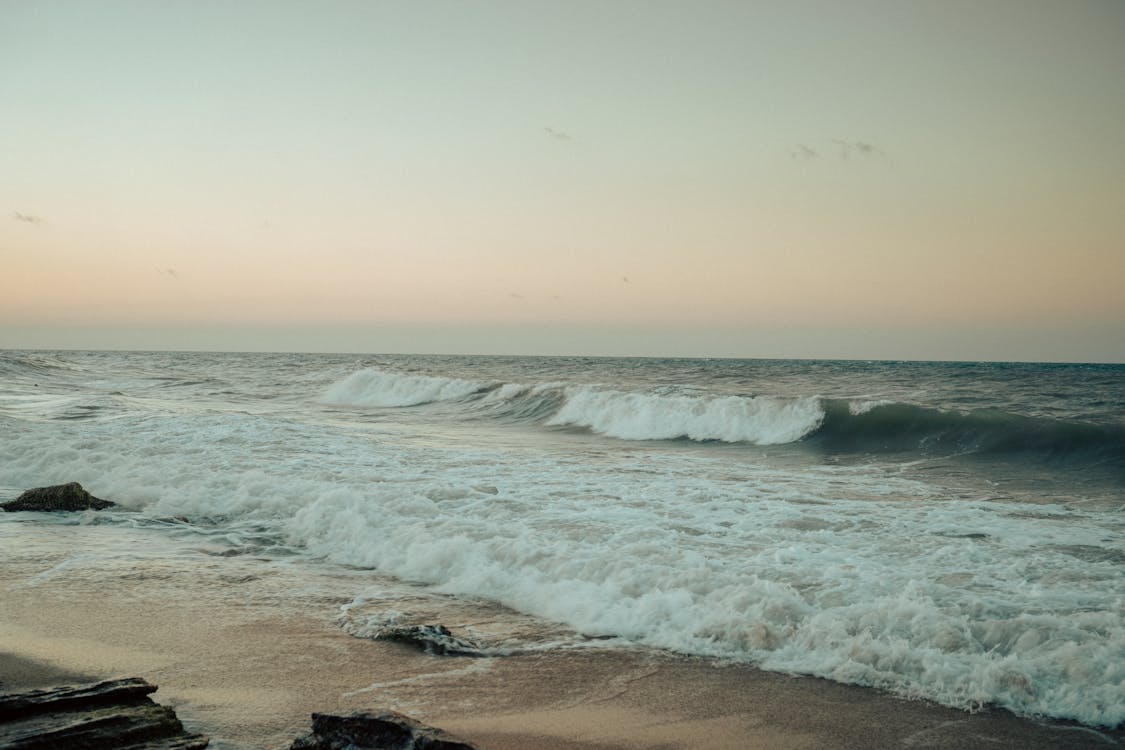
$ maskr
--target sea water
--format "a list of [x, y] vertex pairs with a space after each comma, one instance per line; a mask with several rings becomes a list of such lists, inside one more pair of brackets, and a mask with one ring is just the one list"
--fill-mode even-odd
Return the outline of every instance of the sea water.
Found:
[[[336, 620], [357, 636], [460, 606], [493, 606], [507, 625], [472, 634], [490, 654], [581, 646], [658, 648], [874, 687], [968, 709], [995, 704], [1021, 713], [1113, 726], [1125, 721], [1125, 366], [892, 362], [0, 351], [0, 500], [29, 487], [75, 481], [126, 510], [97, 514], [98, 522], [138, 528], [172, 543], [191, 532], [227, 549], [286, 561], [318, 582], [335, 565], [352, 591]], [[49, 533], [52, 516], [2, 513], [0, 526], [32, 523]]]

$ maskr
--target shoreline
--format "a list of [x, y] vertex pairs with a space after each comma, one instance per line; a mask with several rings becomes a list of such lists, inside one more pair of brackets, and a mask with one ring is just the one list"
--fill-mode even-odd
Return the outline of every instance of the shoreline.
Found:
[[[294, 637], [319, 664], [294, 671], [293, 664], [306, 661], [290, 652], [273, 660], [272, 670], [256, 664], [235, 679], [215, 670], [211, 653], [192, 669], [154, 668], [155, 700], [174, 708], [187, 729], [212, 735], [212, 748], [285, 748], [308, 728], [310, 713], [391, 707], [441, 728], [486, 750], [515, 750], [532, 746], [553, 750], [609, 750], [613, 748], [869, 748], [874, 747], [959, 748], [984, 745], [1000, 748], [1125, 748], [1122, 731], [1105, 732], [1078, 725], [1021, 718], [1001, 709], [973, 714], [925, 702], [901, 699], [870, 689], [809, 677], [780, 675], [741, 665], [718, 665], [695, 658], [648, 652], [572, 652], [484, 659], [428, 656], [400, 645], [360, 641], [327, 628], [303, 630], [303, 624], [279, 621], [257, 629], [260, 636]], [[122, 676], [112, 669], [83, 674], [66, 668], [78, 662], [65, 639], [32, 635], [5, 622], [0, 627], [8, 652], [0, 652], [0, 693]], [[219, 644], [218, 652], [249, 645], [236, 637]], [[61, 645], [59, 660], [42, 661], [43, 653]], [[87, 653], [84, 669], [105, 657], [101, 653]], [[390, 678], [360, 685], [375, 675]], [[338, 659], [323, 660], [332, 651]], [[36, 657], [20, 655], [24, 648]]]
[[0, 542], [11, 552], [0, 565], [3, 583], [0, 612], [0, 693], [75, 681], [141, 676], [160, 687], [153, 699], [173, 708], [189, 730], [211, 735], [213, 749], [281, 750], [308, 729], [311, 712], [339, 712], [378, 707], [399, 711], [491, 750], [539, 747], [549, 750], [608, 750], [612, 748], [955, 748], [983, 745], [1014, 748], [1125, 747], [1125, 730], [1101, 731], [1080, 725], [1021, 718], [1001, 709], [974, 714], [820, 679], [761, 671], [755, 667], [646, 649], [592, 646], [495, 657], [433, 656], [401, 644], [372, 641], [347, 634], [333, 616], [348, 599], [338, 594], [341, 580], [262, 558], [204, 556], [195, 543], [195, 557], [143, 557], [122, 561], [115, 551], [98, 561], [99, 543], [122, 530], [107, 526], [41, 526], [0, 523]]

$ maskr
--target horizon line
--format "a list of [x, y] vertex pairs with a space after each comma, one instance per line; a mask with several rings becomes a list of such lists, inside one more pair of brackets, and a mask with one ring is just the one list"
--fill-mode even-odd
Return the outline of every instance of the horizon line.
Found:
[[699, 360], [844, 362], [940, 364], [1003, 364], [1012, 365], [1125, 366], [1125, 360], [1084, 361], [1076, 360], [1027, 360], [894, 358], [876, 357], [828, 357], [812, 355], [783, 356], [699, 355], [695, 356], [618, 354], [538, 354], [489, 352], [478, 353], [344, 351], [211, 349], [153, 349], [61, 347], [49, 348], [22, 348], [0, 347], [0, 352], [23, 352], [46, 353], [64, 352], [154, 354], [203, 354], [266, 355], [300, 354], [334, 356], [433, 357], [474, 357], [564, 359], [605, 359]]

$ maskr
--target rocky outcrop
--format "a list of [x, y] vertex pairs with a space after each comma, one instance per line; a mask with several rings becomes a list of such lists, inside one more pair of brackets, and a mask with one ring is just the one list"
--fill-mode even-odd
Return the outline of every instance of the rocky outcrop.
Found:
[[469, 640], [456, 636], [443, 625], [419, 625], [388, 627], [375, 634], [373, 639], [402, 643], [416, 647], [431, 655], [454, 656], [483, 656], [484, 654], [480, 646]]
[[313, 733], [294, 741], [289, 750], [477, 750], [476, 746], [456, 738], [439, 729], [427, 726], [409, 717], [390, 710], [357, 712], [343, 716], [313, 713]]
[[71, 511], [100, 510], [115, 506], [115, 503], [94, 497], [76, 482], [66, 484], [30, 489], [24, 492], [15, 500], [0, 505], [0, 509], [10, 512], [23, 511]]
[[200, 750], [208, 745], [208, 737], [186, 733], [172, 709], [155, 703], [147, 696], [158, 689], [138, 677], [86, 685], [74, 685], [0, 696], [0, 748], [11, 750], [54, 750], [58, 748], [83, 748], [89, 750]]

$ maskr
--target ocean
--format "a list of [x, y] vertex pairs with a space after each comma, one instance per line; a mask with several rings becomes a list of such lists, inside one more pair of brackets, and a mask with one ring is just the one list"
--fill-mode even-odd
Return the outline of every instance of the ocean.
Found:
[[488, 611], [488, 625], [457, 634], [490, 656], [550, 649], [656, 649], [867, 686], [970, 710], [988, 706], [1104, 727], [1125, 722], [1125, 365], [544, 357], [2, 351], [0, 360], [0, 501], [31, 487], [74, 481], [123, 509], [74, 515], [0, 514], [4, 544], [58, 544], [75, 524], [104, 526], [112, 535], [40, 575], [79, 575], [86, 566], [219, 565], [249, 556], [282, 563], [309, 587], [333, 587], [329, 618], [361, 638], [397, 625], [456, 620], [458, 611]]

